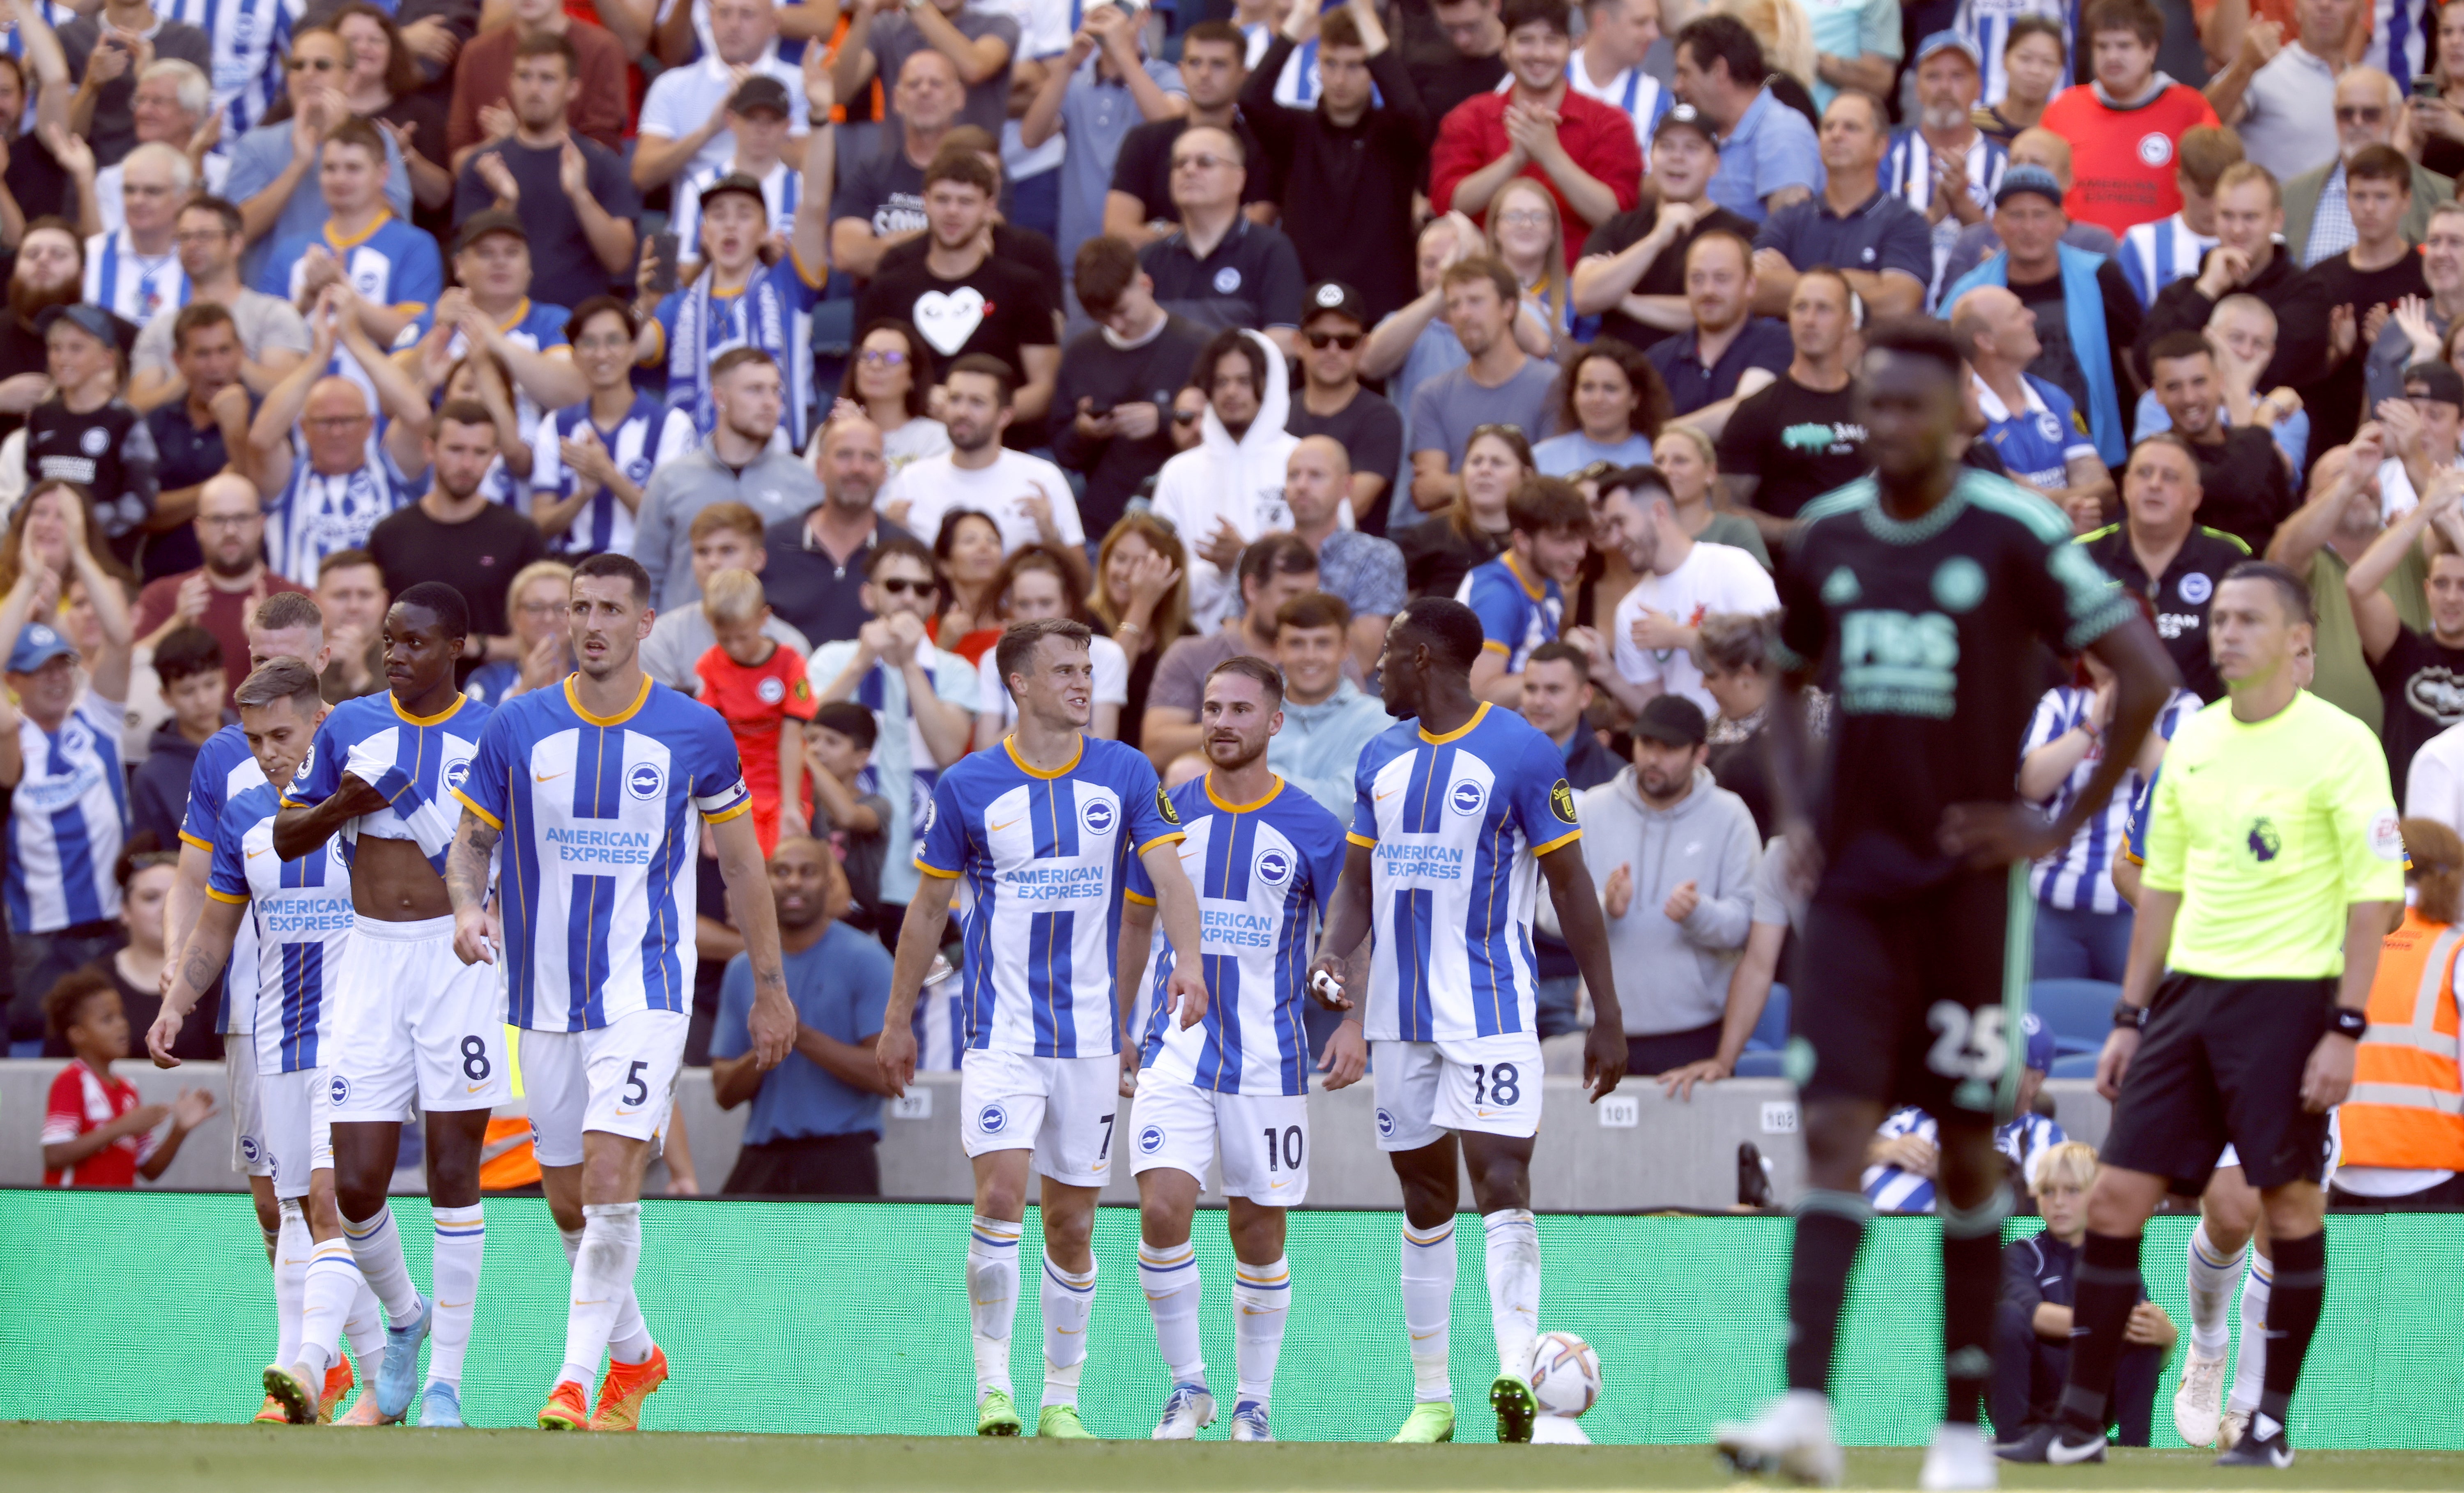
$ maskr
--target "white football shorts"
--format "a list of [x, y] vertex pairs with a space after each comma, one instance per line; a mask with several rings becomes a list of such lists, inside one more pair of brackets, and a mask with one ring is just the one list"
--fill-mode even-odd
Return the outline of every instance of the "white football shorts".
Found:
[[1119, 1105], [1120, 1060], [1116, 1057], [1054, 1058], [970, 1048], [962, 1055], [960, 1094], [964, 1148], [969, 1158], [1001, 1150], [1032, 1150], [1038, 1173], [1065, 1185], [1097, 1187], [1107, 1181]]
[[1468, 1131], [1515, 1137], [1535, 1136], [1540, 1119], [1544, 1065], [1537, 1033], [1522, 1032], [1443, 1043], [1379, 1041], [1372, 1043], [1377, 1142], [1383, 1152], [1406, 1152], [1433, 1144], [1447, 1131]]
[[1308, 1123], [1306, 1095], [1225, 1093], [1161, 1078], [1151, 1068], [1141, 1072], [1128, 1122], [1134, 1175], [1157, 1168], [1175, 1168], [1196, 1178], [1203, 1190], [1219, 1143], [1222, 1161], [1222, 1193], [1266, 1206], [1288, 1207], [1303, 1203], [1308, 1186]]
[[423, 1113], [486, 1109], [510, 1101], [511, 1090], [504, 1023], [506, 1001], [501, 972], [491, 963], [463, 964], [452, 950], [453, 919], [449, 916], [401, 924], [359, 916], [345, 949], [334, 994], [337, 1007], [326, 1087], [333, 1123], [403, 1121], [415, 1095]]
[[325, 1087], [326, 1070], [321, 1067], [267, 1075], [260, 1081], [261, 1107], [264, 1119], [262, 1149], [278, 1199], [297, 1199], [308, 1196], [311, 1172], [333, 1168], [329, 1107], [318, 1102]]
[[254, 1043], [252, 1033], [229, 1034], [225, 1045], [227, 1105], [232, 1124], [232, 1171], [250, 1176], [273, 1176], [273, 1168], [265, 1151], [264, 1119]]
[[538, 1163], [544, 1167], [577, 1166], [583, 1160], [583, 1131], [592, 1130], [648, 1141], [664, 1131], [692, 1019], [682, 1012], [639, 1009], [592, 1031], [562, 1032], [524, 1029], [519, 1034], [519, 1059]]

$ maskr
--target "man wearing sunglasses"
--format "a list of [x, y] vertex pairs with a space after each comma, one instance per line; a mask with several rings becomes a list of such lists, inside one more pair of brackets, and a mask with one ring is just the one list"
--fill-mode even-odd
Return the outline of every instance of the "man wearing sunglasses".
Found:
[[[234, 143], [223, 194], [240, 208], [251, 251], [243, 264], [243, 278], [253, 285], [262, 277], [276, 241], [316, 239], [333, 213], [320, 188], [321, 148], [331, 132], [351, 117], [341, 91], [349, 55], [341, 37], [327, 27], [296, 31], [285, 66], [294, 112], [289, 118], [256, 126]], [[388, 131], [376, 131], [385, 155], [382, 196], [395, 217], [407, 221], [410, 211], [410, 182], [397, 143]]]
[[1349, 495], [1355, 521], [1370, 535], [1384, 534], [1389, 475], [1400, 463], [1403, 434], [1401, 414], [1386, 398], [1362, 388], [1359, 374], [1371, 315], [1360, 293], [1346, 284], [1329, 279], [1311, 287], [1305, 296], [1301, 363], [1305, 377], [1300, 396], [1287, 417], [1286, 430], [1296, 437], [1328, 436], [1350, 455]]
[[[2403, 100], [2395, 79], [2370, 67], [2348, 69], [2336, 83], [2333, 116], [2339, 150], [2313, 169], [2285, 180], [2283, 240], [2288, 255], [2306, 268], [2350, 248], [2357, 235], [2346, 200], [2349, 164], [2369, 145], [2392, 145]], [[2399, 224], [2403, 237], [2417, 244], [2426, 241], [2431, 209], [2454, 198], [2453, 180], [2409, 161], [2408, 199]], [[2323, 109], [2311, 122], [2314, 136], [2325, 139], [2318, 127], [2329, 117]]]

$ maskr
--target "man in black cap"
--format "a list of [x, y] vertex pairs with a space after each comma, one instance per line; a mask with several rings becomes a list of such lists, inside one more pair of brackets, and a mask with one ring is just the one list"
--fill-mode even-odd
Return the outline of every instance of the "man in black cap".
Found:
[[95, 520], [121, 560], [131, 560], [142, 538], [141, 526], [151, 516], [158, 489], [156, 445], [139, 414], [118, 396], [137, 328], [100, 307], [80, 303], [48, 308], [36, 319], [45, 341], [49, 372], [56, 391], [30, 414], [25, 460], [30, 484], [60, 479], [80, 484], [93, 498]]
[[544, 33], [518, 41], [508, 94], [517, 123], [514, 136], [470, 156], [459, 172], [453, 207], [457, 223], [489, 209], [516, 214], [529, 241], [533, 296], [547, 307], [569, 308], [608, 290], [632, 264], [641, 202], [623, 161], [605, 146], [569, 129], [568, 109], [580, 88], [573, 42], [563, 34]]
[[729, 159], [691, 171], [677, 194], [670, 226], [679, 243], [680, 273], [689, 276], [699, 262], [699, 197], [710, 186], [725, 175], [747, 175], [761, 184], [772, 241], [782, 251], [801, 196], [802, 175], [784, 157], [794, 116], [786, 85], [767, 74], [754, 74], [739, 83], [728, 100], [724, 121], [735, 146]]
[[991, 232], [1001, 186], [992, 168], [971, 152], [944, 149], [924, 172], [924, 192], [930, 246], [922, 261], [884, 266], [858, 297], [856, 323], [863, 327], [885, 318], [912, 323], [943, 366], [971, 353], [991, 355], [1020, 373], [1007, 444], [1019, 450], [1041, 444], [1045, 417], [1050, 408], [1060, 360], [1053, 304], [1034, 273], [992, 252]]
[[1328, 279], [1310, 287], [1304, 296], [1300, 360], [1305, 379], [1286, 420], [1286, 431], [1297, 437], [1323, 435], [1333, 438], [1351, 456], [1350, 496], [1356, 524], [1371, 535], [1384, 534], [1390, 473], [1400, 464], [1403, 431], [1401, 414], [1386, 398], [1362, 388], [1358, 375], [1373, 317], [1359, 293], [1347, 284]]
[[1615, 216], [1593, 231], [1573, 274], [1573, 304], [1577, 315], [1600, 315], [1599, 334], [1645, 350], [1674, 332], [1690, 331], [1694, 321], [1685, 298], [1683, 267], [1686, 251], [1699, 233], [1722, 228], [1751, 243], [1756, 225], [1708, 199], [1707, 188], [1720, 165], [1718, 143], [1708, 120], [1688, 103], [1672, 106], [1654, 127], [1649, 165], [1657, 199]]
[[1076, 335], [1064, 348], [1056, 380], [1052, 438], [1055, 462], [1087, 477], [1079, 508], [1088, 533], [1106, 534], [1139, 490], [1177, 450], [1172, 432], [1174, 399], [1210, 338], [1209, 330], [1160, 306], [1132, 243], [1109, 234], [1088, 239], [1075, 254], [1073, 285], [1081, 306], [1096, 325]]
[[[1263, 167], [1283, 183], [1284, 225], [1309, 275], [1354, 285], [1370, 326], [1415, 299], [1413, 199], [1436, 127], [1371, 0], [1349, 0], [1346, 6], [1295, 5], [1243, 89], [1242, 107], [1264, 149]], [[1319, 90], [1313, 106], [1288, 107], [1276, 101], [1275, 90], [1288, 55], [1315, 36]], [[1372, 462], [1355, 449], [1355, 474]]]

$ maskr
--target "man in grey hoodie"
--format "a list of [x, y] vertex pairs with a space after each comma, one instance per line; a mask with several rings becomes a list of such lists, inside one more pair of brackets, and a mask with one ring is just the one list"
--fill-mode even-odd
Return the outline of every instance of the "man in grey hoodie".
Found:
[[1699, 707], [1683, 695], [1661, 694], [1648, 702], [1633, 731], [1633, 765], [1581, 795], [1584, 856], [1602, 895], [1629, 1050], [1629, 1072], [1654, 1076], [1717, 1054], [1732, 967], [1748, 939], [1760, 842], [1750, 814], [1741, 798], [1717, 786], [1705, 764], [1706, 723]]

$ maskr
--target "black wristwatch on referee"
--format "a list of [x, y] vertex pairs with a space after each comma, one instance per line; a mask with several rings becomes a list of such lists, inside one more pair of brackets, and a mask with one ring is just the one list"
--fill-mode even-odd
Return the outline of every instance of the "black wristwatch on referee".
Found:
[[2330, 1009], [2330, 1028], [2333, 1033], [2358, 1042], [2362, 1039], [2370, 1025], [2365, 1011], [2339, 1005]]
[[2131, 1004], [2126, 999], [2118, 999], [2111, 1012], [2114, 1028], [2144, 1032], [2149, 1017], [2149, 1007]]

